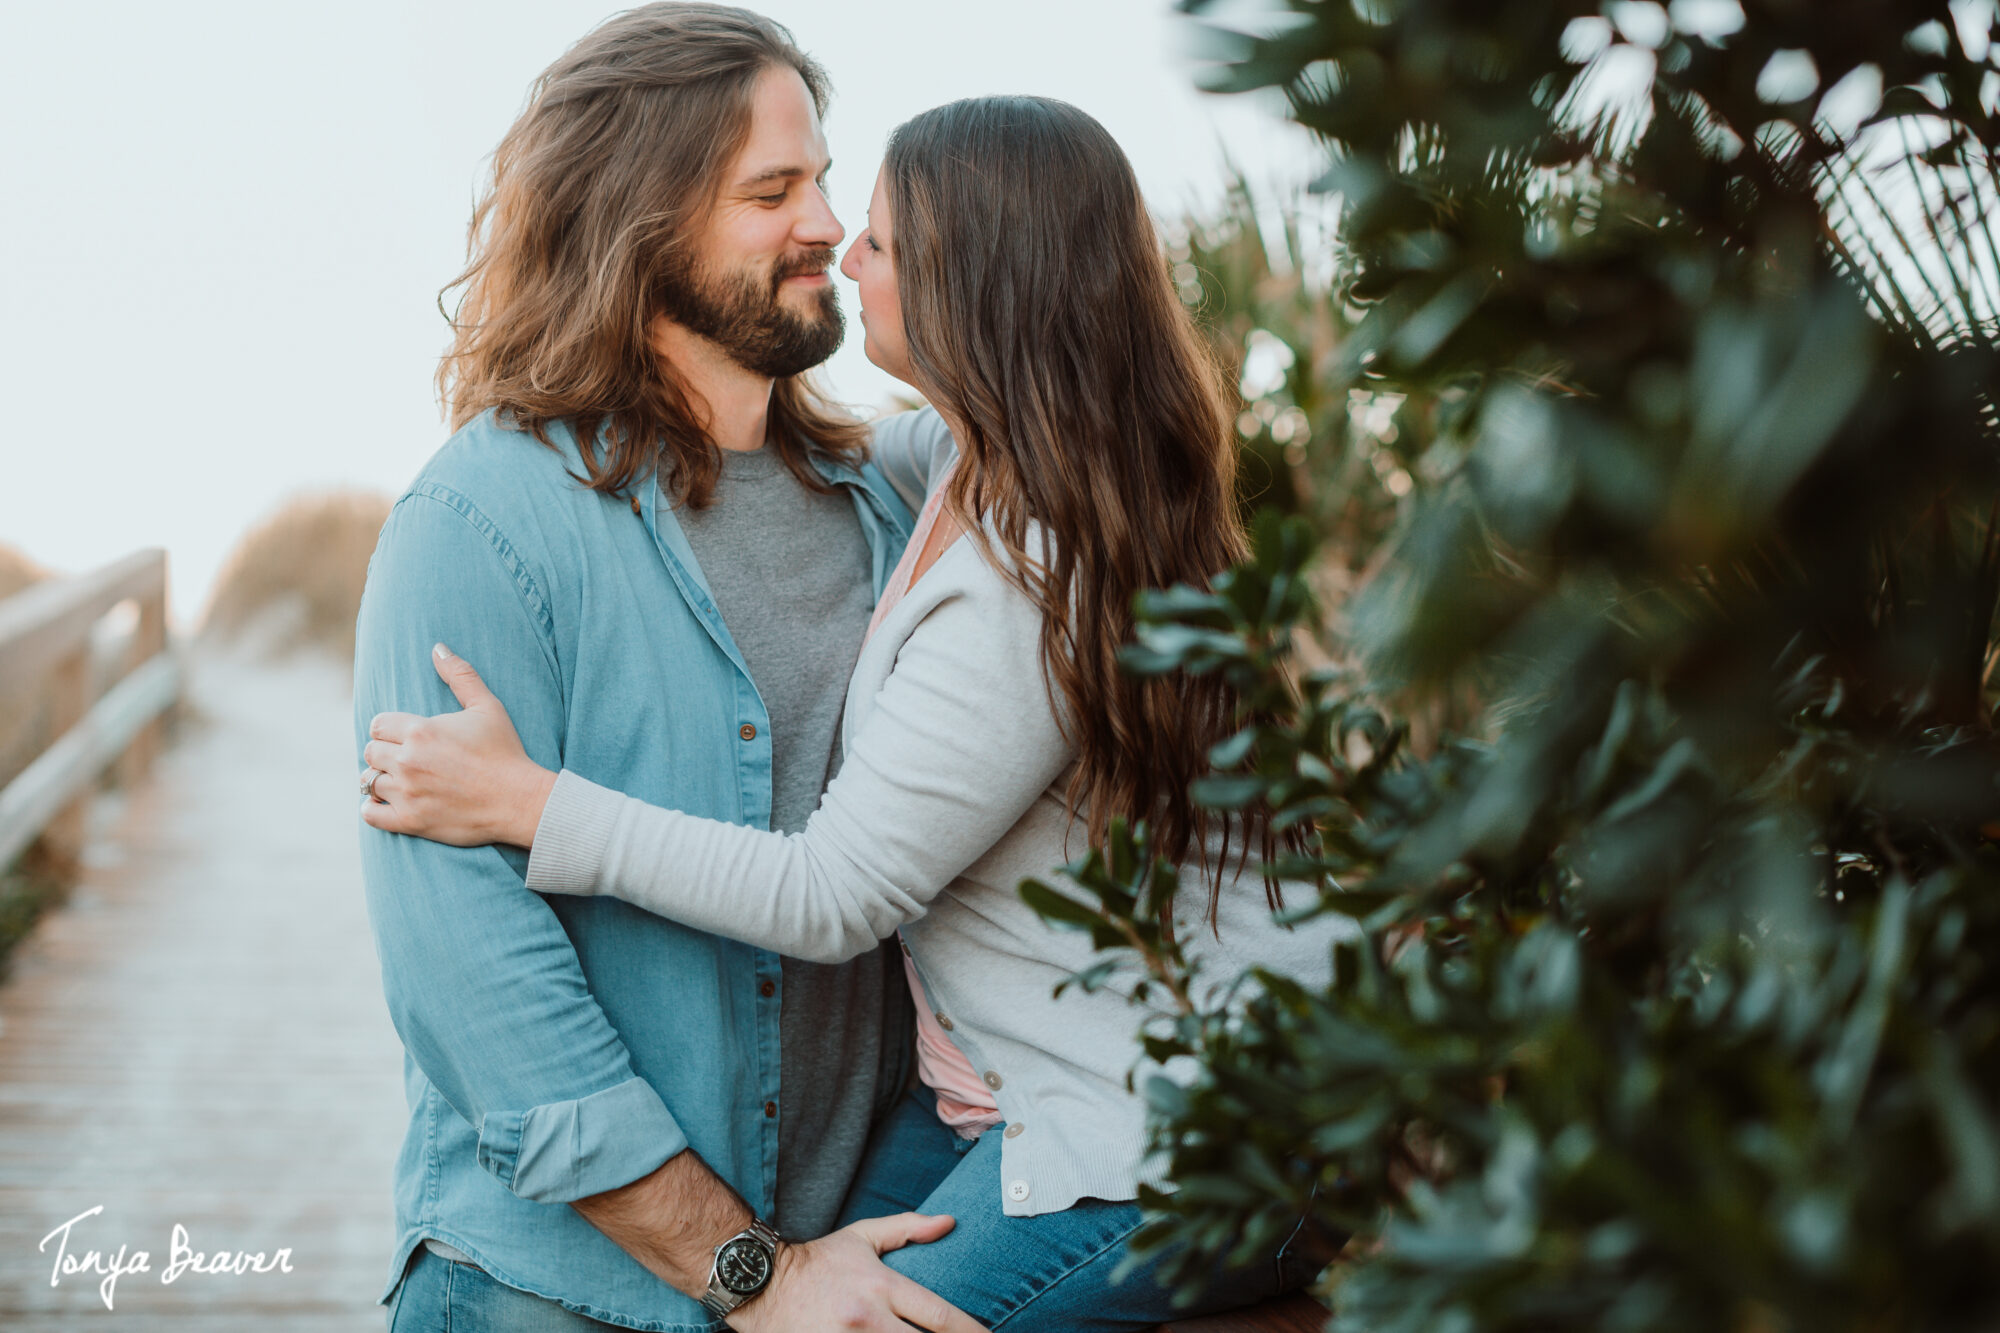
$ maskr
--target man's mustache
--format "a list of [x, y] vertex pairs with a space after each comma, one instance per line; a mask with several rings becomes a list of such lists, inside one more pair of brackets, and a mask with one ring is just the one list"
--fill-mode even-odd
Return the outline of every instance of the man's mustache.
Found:
[[836, 260], [836, 253], [832, 247], [818, 247], [781, 260], [776, 265], [773, 272], [772, 286], [774, 294], [786, 279], [796, 276], [810, 276], [822, 274], [832, 267]]

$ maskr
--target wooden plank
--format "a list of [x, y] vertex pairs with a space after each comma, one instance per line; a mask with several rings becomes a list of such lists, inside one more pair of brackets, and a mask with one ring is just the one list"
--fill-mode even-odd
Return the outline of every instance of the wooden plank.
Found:
[[119, 756], [135, 734], [174, 703], [180, 691], [181, 672], [176, 660], [162, 653], [112, 688], [96, 706], [0, 792], [0, 866], [9, 863]]
[[121, 601], [163, 602], [165, 594], [165, 551], [148, 548], [91, 573], [68, 579], [48, 579], [0, 602], [0, 689], [36, 680], [51, 666], [85, 642], [94, 623]]

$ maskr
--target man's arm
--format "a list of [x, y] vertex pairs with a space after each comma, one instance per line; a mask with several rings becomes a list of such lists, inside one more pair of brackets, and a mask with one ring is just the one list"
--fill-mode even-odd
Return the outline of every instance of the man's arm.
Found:
[[[635, 1075], [626, 1048], [590, 994], [569, 937], [546, 902], [524, 887], [517, 857], [492, 848], [453, 848], [363, 827], [360, 837], [368, 907], [390, 1013], [407, 1050], [452, 1108], [478, 1131], [479, 1163], [512, 1192], [540, 1202], [569, 1202], [629, 1184], [686, 1148], [687, 1138], [655, 1090]], [[508, 548], [497, 546], [485, 517], [449, 492], [408, 496], [393, 511], [379, 542], [357, 628], [355, 695], [357, 745], [365, 742], [369, 718], [385, 710], [442, 711], [451, 701], [429, 663], [435, 642], [476, 643], [518, 701], [515, 716], [528, 752], [551, 759], [561, 754], [563, 706], [538, 585]]]

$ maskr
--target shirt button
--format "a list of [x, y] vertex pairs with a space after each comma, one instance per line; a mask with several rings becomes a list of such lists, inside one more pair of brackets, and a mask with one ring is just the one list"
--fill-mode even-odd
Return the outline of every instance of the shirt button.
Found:
[[899, 938], [899, 944], [902, 952], [906, 957], [910, 956], [911, 952], [907, 942]]
[[1003, 1081], [1001, 1077], [997, 1072], [988, 1070], [983, 1076], [984, 1081], [990, 1089], [997, 1090], [1002, 1087]]
[[776, 987], [773, 981], [766, 979], [759, 985], [759, 994], [765, 998], [771, 998], [775, 993]]
[[1010, 1139], [1014, 1138], [1024, 1131], [1026, 1125], [1021, 1122], [1015, 1122], [1007, 1125], [1004, 1131], [1004, 1137]]
[[775, 1118], [777, 1115], [777, 1105], [775, 1101], [767, 1101], [764, 1105], [764, 1113], [767, 1118]]
[[939, 1012], [934, 1015], [940, 1027], [946, 1031], [952, 1031], [954, 1026], [951, 1020], [943, 1012]]
[[1030, 1195], [1030, 1185], [1024, 1180], [1013, 1180], [1007, 1187], [1007, 1197], [1014, 1202], [1022, 1202], [1028, 1199]]
[[753, 741], [757, 735], [757, 729], [754, 724], [746, 723], [739, 728], [739, 735], [743, 741]]

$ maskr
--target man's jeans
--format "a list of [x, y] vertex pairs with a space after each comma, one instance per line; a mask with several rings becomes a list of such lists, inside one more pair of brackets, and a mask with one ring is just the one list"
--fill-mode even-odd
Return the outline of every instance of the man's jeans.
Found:
[[604, 1333], [614, 1326], [577, 1314], [551, 1301], [505, 1286], [473, 1264], [452, 1261], [419, 1246], [395, 1294], [389, 1315], [389, 1333]]
[[995, 1333], [1132, 1333], [1175, 1318], [1239, 1307], [1306, 1285], [1315, 1275], [1317, 1266], [1283, 1251], [1245, 1270], [1218, 1270], [1195, 1305], [1178, 1308], [1156, 1278], [1163, 1261], [1156, 1256], [1114, 1279], [1143, 1216], [1135, 1203], [1086, 1199], [1061, 1212], [1031, 1217], [1008, 1217], [1001, 1211], [1000, 1131], [990, 1131], [975, 1141], [963, 1140], [937, 1118], [930, 1089], [912, 1090], [876, 1131], [840, 1223], [908, 1211], [954, 1216], [955, 1229], [936, 1243], [906, 1246], [883, 1257], [885, 1263], [941, 1296]]

